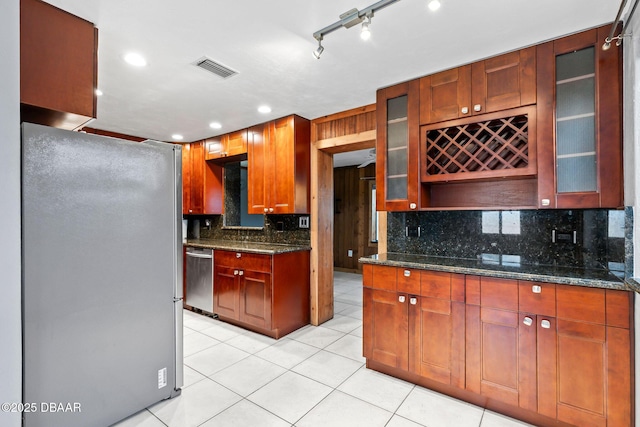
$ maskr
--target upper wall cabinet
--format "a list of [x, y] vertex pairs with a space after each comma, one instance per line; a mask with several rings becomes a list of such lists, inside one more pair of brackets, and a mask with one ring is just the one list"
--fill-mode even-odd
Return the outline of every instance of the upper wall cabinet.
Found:
[[456, 119], [481, 114], [499, 111], [536, 103], [536, 47], [531, 47], [475, 63], [420, 78], [420, 124], [427, 124]]
[[538, 125], [539, 151], [538, 186], [539, 208], [614, 208], [623, 206], [623, 189], [621, 122], [621, 49], [614, 46], [606, 51], [601, 49], [603, 41], [608, 35], [610, 27], [605, 26], [540, 45], [538, 49]]
[[248, 197], [249, 201], [248, 210], [250, 214], [299, 214], [308, 213], [310, 208], [309, 194], [310, 178], [309, 172], [310, 166], [310, 121], [301, 117], [293, 115], [248, 129]]
[[419, 206], [418, 178], [419, 172], [419, 80], [413, 81], [378, 90], [377, 95], [377, 140], [376, 144], [377, 156], [376, 168], [377, 202], [377, 210], [400, 211], [416, 210]]
[[182, 172], [183, 194], [183, 214], [223, 214], [223, 187], [222, 178], [223, 166], [205, 161], [205, 142], [201, 141], [182, 145]]
[[235, 156], [245, 154], [247, 153], [248, 131], [249, 130], [245, 129], [216, 137], [207, 139], [205, 142], [205, 160], [211, 160]]
[[97, 58], [98, 31], [93, 24], [58, 8], [39, 0], [21, 0], [20, 19], [20, 73], [21, 120], [67, 129], [75, 129], [96, 116]]

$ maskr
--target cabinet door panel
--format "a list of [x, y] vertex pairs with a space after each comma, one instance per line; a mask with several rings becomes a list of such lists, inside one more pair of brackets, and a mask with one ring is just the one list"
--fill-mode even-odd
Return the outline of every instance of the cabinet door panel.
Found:
[[272, 308], [272, 303], [271, 299], [272, 295], [271, 278], [270, 274], [248, 270], [243, 270], [240, 293], [241, 297], [240, 306], [240, 320], [249, 324], [266, 329], [271, 329]]
[[273, 178], [268, 184], [271, 188], [272, 194], [272, 199], [270, 205], [274, 209], [274, 213], [287, 213], [294, 207], [294, 186], [295, 174], [294, 161], [291, 154], [294, 153], [294, 128], [293, 117], [288, 117], [284, 119], [277, 120], [272, 124], [270, 138]]
[[[464, 66], [445, 71], [421, 78], [420, 81], [420, 124], [425, 124], [432, 123], [454, 119], [471, 114], [471, 66]], [[461, 110], [466, 107], [468, 113], [462, 113]]]
[[238, 269], [230, 267], [215, 265], [214, 288], [214, 312], [219, 315], [233, 319], [239, 320], [240, 308], [240, 293], [238, 277], [234, 272]]
[[191, 169], [191, 144], [184, 144], [182, 147], [182, 188], [183, 192], [182, 203], [183, 203], [182, 212], [184, 214], [189, 214], [190, 207], [191, 193], [191, 178], [192, 174]]
[[204, 142], [191, 143], [191, 181], [190, 206], [189, 213], [194, 214], [203, 214], [204, 212], [205, 173]]
[[473, 111], [474, 114], [480, 114], [513, 108], [535, 103], [536, 99], [535, 52], [535, 46], [475, 63], [472, 66], [472, 104], [480, 106], [480, 111]]
[[[366, 358], [397, 368], [408, 370], [408, 296], [392, 292], [382, 291], [365, 288], [363, 302], [364, 317], [367, 330], [363, 332], [364, 354]], [[400, 297], [404, 297], [404, 302], [399, 301]]]
[[250, 128], [248, 135], [249, 140], [248, 145], [248, 160], [249, 164], [248, 169], [248, 214], [264, 214], [268, 204], [269, 187], [271, 184], [268, 174], [268, 169], [269, 153], [268, 149], [269, 125], [261, 125]]
[[[558, 420], [577, 425], [606, 426], [606, 380], [607, 374], [606, 329], [603, 325], [586, 324], [558, 319], [557, 335], [558, 373]], [[588, 366], [588, 372], [584, 371]]]
[[420, 306], [413, 306], [412, 315], [417, 317], [415, 324], [416, 330], [410, 333], [411, 340], [410, 345], [414, 352], [411, 357], [416, 360], [416, 372], [420, 375], [442, 383], [464, 388], [465, 309], [464, 304], [434, 298], [420, 297]]
[[247, 153], [247, 129], [245, 129], [240, 131], [234, 132], [228, 135], [227, 140], [226, 138], [225, 156], [232, 156]]

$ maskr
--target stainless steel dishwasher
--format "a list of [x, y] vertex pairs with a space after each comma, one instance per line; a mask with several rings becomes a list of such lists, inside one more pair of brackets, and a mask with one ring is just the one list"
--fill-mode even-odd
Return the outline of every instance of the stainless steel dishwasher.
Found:
[[213, 250], [193, 247], [186, 247], [186, 304], [209, 313], [213, 314]]

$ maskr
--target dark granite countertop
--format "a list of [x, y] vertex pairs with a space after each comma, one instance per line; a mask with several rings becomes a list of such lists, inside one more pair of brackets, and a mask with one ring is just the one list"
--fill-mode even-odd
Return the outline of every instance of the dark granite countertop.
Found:
[[223, 250], [247, 252], [254, 253], [271, 255], [290, 252], [307, 251], [311, 249], [311, 246], [297, 245], [290, 245], [270, 243], [260, 242], [238, 241], [228, 240], [196, 239], [189, 239], [183, 244], [186, 246]]
[[363, 257], [358, 260], [362, 263], [442, 271], [463, 274], [489, 276], [510, 279], [518, 279], [570, 285], [574, 285], [621, 290], [640, 290], [640, 285], [634, 289], [629, 283], [606, 270], [538, 265], [525, 265], [514, 263], [505, 263], [501, 264], [486, 262], [475, 259], [452, 258], [394, 253], [383, 253], [367, 257]]
[[625, 282], [629, 289], [634, 291], [636, 292], [640, 292], [640, 278], [626, 278]]

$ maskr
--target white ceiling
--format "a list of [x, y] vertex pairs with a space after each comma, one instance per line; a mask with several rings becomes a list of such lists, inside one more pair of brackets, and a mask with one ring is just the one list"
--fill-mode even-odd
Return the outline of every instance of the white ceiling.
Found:
[[[310, 54], [318, 45], [312, 33], [338, 20], [340, 14], [355, 7], [362, 10], [375, 0], [271, 0], [267, 1], [185, 0], [45, 0], [50, 3], [94, 23], [99, 29], [98, 87], [105, 93], [98, 100], [98, 117], [90, 126], [106, 130], [166, 141], [175, 133], [184, 134], [184, 141], [193, 141], [225, 133], [294, 113], [310, 119], [373, 103], [376, 89], [612, 21], [617, 12], [621, 0], [441, 0], [442, 8], [434, 13], [427, 8], [427, 0], [402, 0], [380, 11], [373, 18], [371, 26], [372, 37], [366, 43], [359, 38], [360, 26], [339, 30], [326, 36], [323, 42], [326, 50], [318, 61]], [[237, 75], [225, 80], [193, 66], [193, 62], [204, 55], [237, 71]], [[148, 66], [134, 69], [121, 59], [130, 50], [146, 56]], [[257, 106], [269, 104], [273, 112], [264, 115], [257, 112]], [[211, 121], [221, 122], [223, 128], [215, 131], [209, 127]]]

